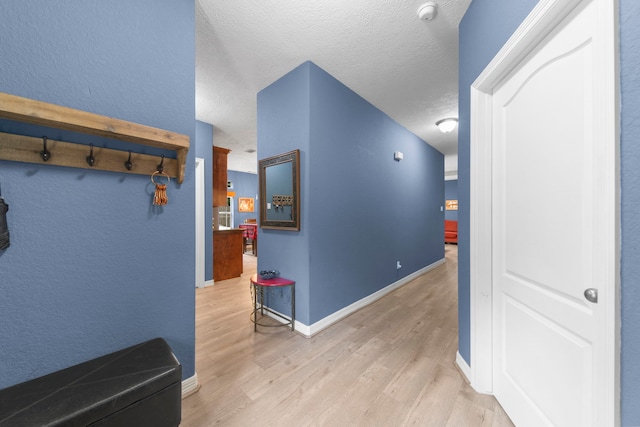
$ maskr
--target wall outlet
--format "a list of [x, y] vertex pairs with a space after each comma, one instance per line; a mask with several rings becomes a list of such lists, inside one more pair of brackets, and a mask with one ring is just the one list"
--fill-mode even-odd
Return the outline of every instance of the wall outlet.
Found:
[[400, 265], [400, 261], [397, 261], [396, 268], [398, 270], [402, 268], [401, 263]]

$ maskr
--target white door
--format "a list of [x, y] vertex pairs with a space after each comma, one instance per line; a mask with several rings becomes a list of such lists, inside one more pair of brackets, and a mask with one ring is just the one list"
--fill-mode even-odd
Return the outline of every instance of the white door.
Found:
[[605, 239], [614, 239], [613, 230], [603, 230], [602, 219], [609, 218], [614, 207], [602, 201], [611, 199], [603, 171], [610, 168], [599, 155], [614, 143], [594, 138], [600, 118], [594, 96], [599, 84], [594, 81], [594, 30], [598, 16], [593, 1], [580, 4], [526, 57], [494, 91], [492, 99], [492, 147], [493, 337], [493, 380], [494, 394], [517, 426], [599, 426], [603, 378], [600, 371], [605, 361], [606, 312], [599, 303], [586, 300], [584, 290], [591, 288], [599, 290], [601, 299], [615, 284], [601, 282], [607, 275], [606, 251], [598, 244]]

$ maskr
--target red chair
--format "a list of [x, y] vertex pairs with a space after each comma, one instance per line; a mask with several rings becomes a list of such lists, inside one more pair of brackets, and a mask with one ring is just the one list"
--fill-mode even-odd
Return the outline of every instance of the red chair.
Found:
[[252, 254], [257, 256], [257, 224], [240, 224], [239, 226], [243, 231], [243, 253], [246, 252], [248, 243], [251, 243], [252, 249]]
[[453, 220], [445, 220], [444, 235], [444, 239], [445, 243], [453, 243], [458, 244], [458, 222]]

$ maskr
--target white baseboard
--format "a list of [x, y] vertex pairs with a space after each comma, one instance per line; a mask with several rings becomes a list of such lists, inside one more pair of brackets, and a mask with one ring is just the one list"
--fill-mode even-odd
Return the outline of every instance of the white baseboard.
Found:
[[196, 288], [204, 288], [215, 285], [213, 280], [209, 280], [207, 281], [201, 282], [201, 283], [196, 285]]
[[360, 300], [355, 302], [309, 326], [296, 322], [296, 330], [307, 337], [311, 337], [316, 334], [353, 313], [369, 305], [393, 291], [403, 286], [423, 274], [441, 265], [446, 261], [443, 258], [395, 282], [380, 290]]
[[311, 338], [311, 327], [302, 323], [296, 320], [295, 325], [295, 331], [304, 336], [307, 338]]
[[195, 393], [199, 390], [200, 386], [197, 377], [197, 372], [193, 376], [182, 381], [182, 389], [181, 394], [183, 399]]
[[[296, 320], [295, 323], [295, 331], [304, 336], [309, 338], [353, 313], [369, 305], [393, 291], [403, 286], [423, 274], [441, 265], [446, 261], [443, 258], [395, 282], [380, 290], [333, 313], [310, 326], [303, 324]], [[266, 312], [266, 315], [283, 323], [287, 323], [283, 320]], [[277, 312], [288, 320], [290, 317]]]
[[470, 385], [471, 381], [471, 368], [460, 354], [458, 351], [456, 354], [456, 364], [462, 374], [465, 378]]

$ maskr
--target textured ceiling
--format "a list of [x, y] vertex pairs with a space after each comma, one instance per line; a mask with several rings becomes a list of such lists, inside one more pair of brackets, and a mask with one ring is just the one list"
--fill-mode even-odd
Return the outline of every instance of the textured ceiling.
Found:
[[256, 148], [256, 98], [258, 92], [307, 60], [312, 61], [395, 120], [447, 156], [446, 171], [455, 172], [457, 160], [457, 130], [448, 134], [440, 133], [434, 123], [441, 118], [458, 116], [458, 24], [472, 0], [439, 0], [437, 17], [428, 22], [418, 19], [417, 10], [425, 1], [397, 0], [196, 0], [196, 115], [198, 120], [214, 125], [214, 144], [232, 150], [228, 158], [228, 169], [255, 172], [257, 164], [256, 154], [245, 152]]

